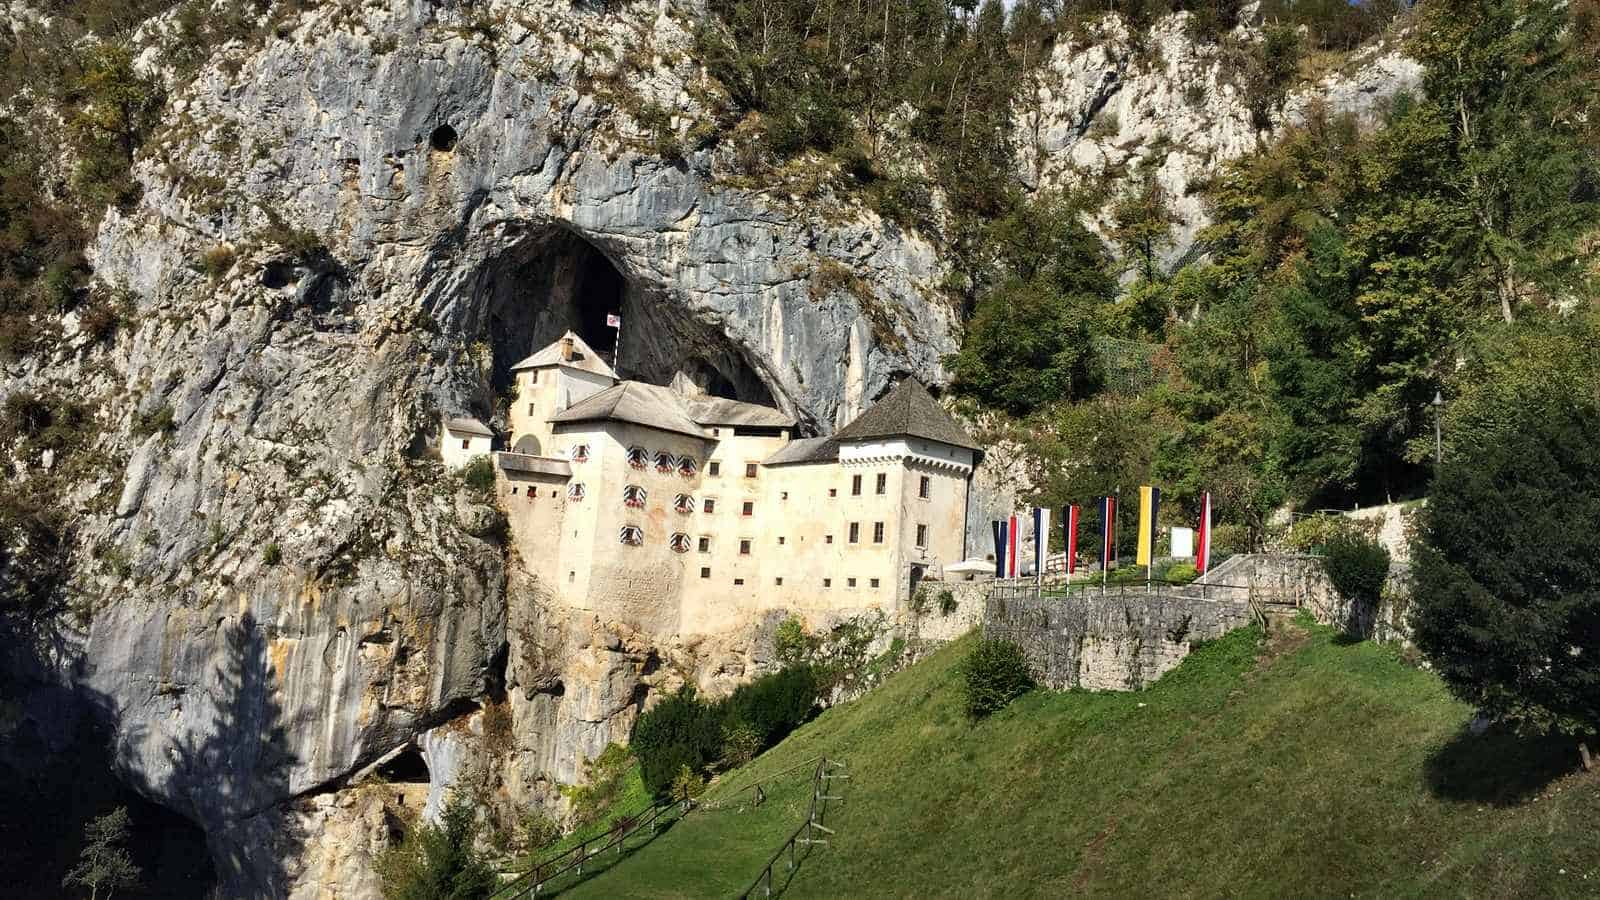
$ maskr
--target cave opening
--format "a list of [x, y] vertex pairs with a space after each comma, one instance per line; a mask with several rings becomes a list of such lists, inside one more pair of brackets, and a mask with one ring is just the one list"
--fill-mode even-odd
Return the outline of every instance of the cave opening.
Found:
[[430, 771], [420, 749], [413, 745], [408, 747], [391, 759], [377, 767], [374, 773], [386, 782], [402, 784], [428, 784], [430, 780]]
[[454, 128], [448, 124], [442, 124], [433, 130], [429, 139], [430, 146], [435, 152], [448, 153], [453, 152], [458, 140], [458, 135]]
[[[493, 347], [492, 388], [503, 397], [509, 394], [514, 364], [558, 339], [568, 330], [575, 332], [622, 377], [668, 386], [681, 377], [711, 395], [771, 405], [774, 398], [763, 380], [732, 340], [715, 324], [691, 313], [653, 273], [629, 273], [599, 246], [567, 226], [548, 226], [521, 234], [502, 252], [488, 260], [471, 282], [482, 324], [477, 330]], [[621, 331], [608, 325], [609, 316], [620, 316]]]

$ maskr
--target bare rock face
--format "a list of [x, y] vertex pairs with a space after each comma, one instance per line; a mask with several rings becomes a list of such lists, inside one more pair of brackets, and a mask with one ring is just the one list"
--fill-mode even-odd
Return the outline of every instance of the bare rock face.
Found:
[[[1112, 186], [1112, 196], [1150, 171], [1177, 220], [1161, 263], [1170, 270], [1202, 249], [1196, 246], [1198, 234], [1211, 220], [1196, 188], [1232, 161], [1265, 146], [1283, 125], [1302, 123], [1313, 105], [1333, 115], [1350, 113], [1367, 123], [1375, 122], [1395, 94], [1420, 88], [1422, 67], [1395, 49], [1380, 44], [1364, 49], [1316, 84], [1291, 93], [1268, 128], [1258, 128], [1238, 86], [1231, 81], [1220, 46], [1196, 41], [1185, 32], [1187, 12], [1160, 18], [1138, 43], [1120, 18], [1110, 14], [1092, 26], [1087, 42], [1058, 44], [1033, 92], [1019, 98], [1016, 135], [1023, 178], [1030, 187], [1046, 189], [1098, 184]], [[1240, 26], [1232, 37], [1242, 43], [1260, 40], [1260, 33]]]

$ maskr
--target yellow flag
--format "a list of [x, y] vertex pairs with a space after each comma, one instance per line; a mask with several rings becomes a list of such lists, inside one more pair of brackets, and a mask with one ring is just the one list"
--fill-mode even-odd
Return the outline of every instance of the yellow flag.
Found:
[[1139, 487], [1140, 495], [1138, 534], [1136, 561], [1136, 565], [1149, 565], [1152, 561], [1155, 550], [1155, 536], [1157, 532], [1156, 518], [1158, 514], [1160, 498], [1160, 489], [1147, 485], [1143, 485]]

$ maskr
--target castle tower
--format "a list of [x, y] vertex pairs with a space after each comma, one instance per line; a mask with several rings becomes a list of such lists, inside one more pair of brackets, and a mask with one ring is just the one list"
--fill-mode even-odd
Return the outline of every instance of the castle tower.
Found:
[[618, 378], [614, 370], [577, 334], [569, 330], [561, 338], [511, 367], [518, 393], [510, 411], [510, 449], [514, 452], [537, 456], [550, 454], [551, 417], [573, 405], [617, 383]]

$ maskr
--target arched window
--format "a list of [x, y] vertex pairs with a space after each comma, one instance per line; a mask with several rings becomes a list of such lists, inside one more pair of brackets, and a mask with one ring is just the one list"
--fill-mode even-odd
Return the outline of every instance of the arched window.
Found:
[[623, 525], [619, 532], [619, 542], [625, 545], [632, 546], [640, 546], [643, 542], [643, 531], [639, 526], [631, 525]]
[[687, 478], [692, 478], [697, 474], [698, 468], [697, 461], [692, 457], [679, 457], [678, 464], [678, 471], [681, 476]]
[[677, 461], [673, 454], [663, 451], [657, 451], [654, 455], [654, 463], [657, 473], [668, 474], [675, 470]]
[[647, 452], [644, 448], [636, 446], [630, 446], [626, 452], [626, 459], [629, 466], [635, 469], [642, 470], [646, 468], [648, 461], [648, 456]]
[[626, 507], [637, 509], [643, 509], [647, 496], [647, 490], [640, 485], [625, 485], [623, 492], [623, 502]]
[[586, 493], [584, 484], [580, 482], [575, 482], [568, 485], [567, 498], [573, 501], [580, 501], [584, 499]]
[[575, 462], [586, 462], [590, 457], [590, 450], [589, 445], [580, 443], [575, 445], [571, 448], [570, 455], [571, 460]]
[[674, 533], [670, 539], [670, 546], [672, 550], [678, 553], [685, 553], [689, 551], [691, 547], [691, 541], [689, 536], [684, 533]]
[[692, 495], [681, 493], [676, 495], [674, 502], [674, 509], [681, 514], [689, 514], [693, 512], [695, 507], [695, 501]]

